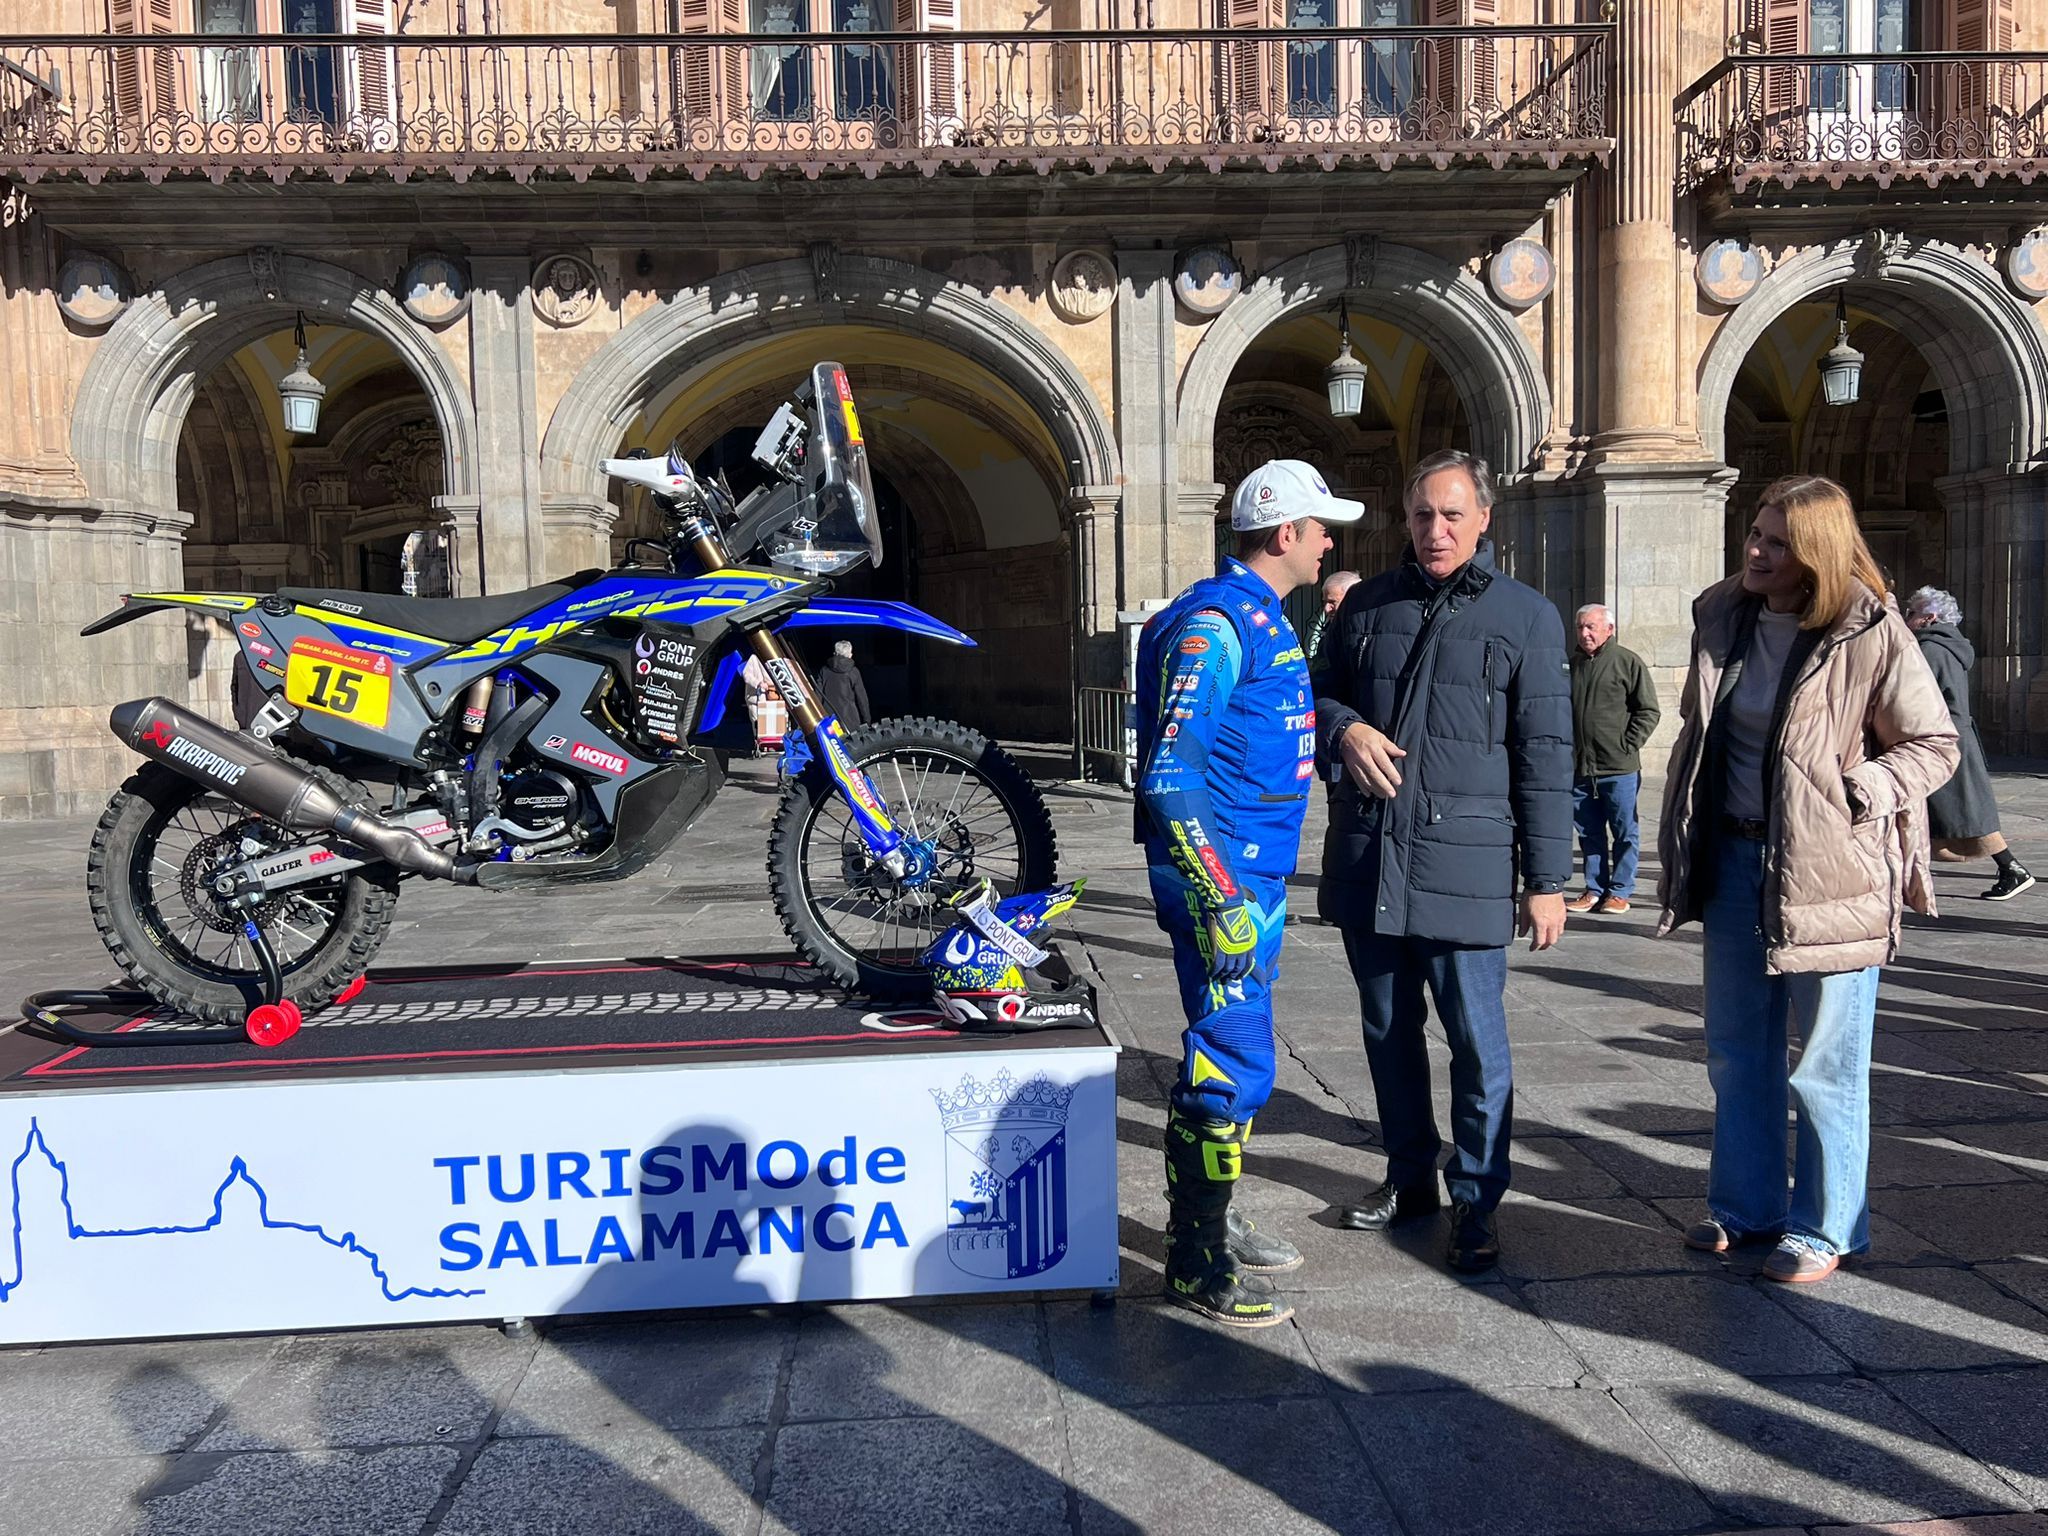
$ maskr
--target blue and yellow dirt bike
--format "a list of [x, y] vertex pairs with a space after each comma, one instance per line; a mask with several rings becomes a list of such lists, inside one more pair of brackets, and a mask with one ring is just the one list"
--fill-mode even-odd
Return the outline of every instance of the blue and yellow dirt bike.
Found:
[[753, 741], [742, 694], [745, 658], [756, 657], [788, 704], [790, 771], [769, 840], [768, 869], [774, 904], [796, 949], [839, 983], [882, 996], [930, 990], [918, 956], [954, 919], [949, 900], [989, 876], [1003, 893], [1042, 888], [1055, 878], [1056, 844], [1043, 801], [1015, 760], [970, 728], [930, 718], [901, 718], [843, 731], [782, 636], [807, 627], [870, 625], [967, 646], [969, 637], [905, 604], [832, 597], [829, 577], [881, 559], [874, 494], [858, 414], [843, 368], [823, 362], [768, 423], [753, 451], [769, 482], [738, 502], [675, 455], [606, 460], [607, 473], [652, 493], [665, 536], [629, 545], [626, 565], [511, 594], [450, 600], [295, 587], [260, 595], [140, 593], [84, 631], [90, 636], [156, 610], [199, 610], [234, 624], [240, 659], [266, 697], [239, 733], [159, 697], [118, 705], [111, 728], [151, 762], [126, 782], [102, 816], [89, 853], [89, 901], [104, 943], [130, 978], [168, 1006], [205, 1019], [238, 1023], [268, 990], [309, 1012], [333, 1001], [361, 977], [389, 927], [401, 878], [430, 877], [501, 890], [624, 878], [643, 868], [699, 817], [723, 783], [728, 750]]

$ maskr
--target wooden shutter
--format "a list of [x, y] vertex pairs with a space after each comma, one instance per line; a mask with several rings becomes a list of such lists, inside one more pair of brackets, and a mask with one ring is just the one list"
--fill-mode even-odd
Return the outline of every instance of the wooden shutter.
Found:
[[[1454, 136], [1481, 129], [1494, 116], [1498, 90], [1496, 45], [1489, 41], [1438, 38], [1423, 42], [1429, 56], [1417, 60], [1418, 73], [1426, 78], [1435, 106], [1446, 118], [1445, 131]], [[1494, 24], [1497, 19], [1496, 0], [1428, 0], [1427, 25], [1444, 28]]]
[[[1763, 51], [1775, 55], [1806, 53], [1808, 47], [1808, 0], [1763, 0]], [[1773, 115], [1802, 108], [1806, 95], [1806, 74], [1802, 69], [1789, 67], [1765, 70], [1764, 105], [1766, 113]]]
[[[694, 46], [677, 50], [679, 58], [673, 85], [678, 104], [678, 116], [688, 122], [724, 125], [733, 115], [743, 115], [747, 99], [744, 50], [736, 45]], [[745, 0], [679, 0], [676, 29], [681, 36], [704, 39], [747, 32]]]
[[[376, 126], [388, 124], [393, 112], [391, 71], [393, 62], [392, 50], [381, 47], [350, 49], [354, 95], [353, 108], [358, 121], [358, 131], [377, 139]], [[348, 30], [353, 34], [381, 38], [393, 35], [389, 0], [349, 0], [347, 8]]]
[[[932, 147], [959, 144], [965, 139], [964, 50], [959, 43], [925, 42], [909, 49], [910, 56], [898, 72], [900, 111], [916, 143]], [[895, 0], [895, 29], [901, 33], [954, 34], [960, 31], [959, 0]]]
[[[1229, 136], [1240, 141], [1270, 138], [1285, 114], [1278, 99], [1284, 77], [1284, 43], [1249, 41], [1227, 44], [1230, 56], [1225, 65], [1232, 131]], [[1281, 0], [1224, 0], [1226, 26], [1231, 29], [1267, 29], [1285, 26]]]
[[[1492, 41], [1476, 41], [1468, 44], [1470, 100], [1483, 122], [1491, 122], [1498, 106], [1498, 75], [1496, 47]], [[1468, 25], [1493, 26], [1497, 20], [1496, 0], [1470, 0]]]
[[[122, 48], [115, 51], [112, 70], [114, 108], [131, 133], [154, 115], [174, 110], [178, 102], [176, 57], [170, 48]], [[178, 0], [108, 0], [109, 31], [117, 39], [178, 32]]]
[[[1945, 10], [1948, 34], [1944, 46], [1952, 52], [2013, 52], [2016, 30], [2012, 0], [1949, 0]], [[2010, 67], [1948, 66], [1953, 81], [1952, 106], [1955, 112], [1983, 116], [1995, 107], [2009, 113], [2014, 109], [2014, 70]]]

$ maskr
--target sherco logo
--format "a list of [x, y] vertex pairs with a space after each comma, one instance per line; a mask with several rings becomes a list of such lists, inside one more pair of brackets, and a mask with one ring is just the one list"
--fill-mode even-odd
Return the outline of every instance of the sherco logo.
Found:
[[173, 739], [168, 747], [164, 748], [165, 755], [183, 762], [212, 777], [225, 786], [232, 787], [246, 774], [248, 768], [181, 736]]
[[575, 761], [599, 768], [616, 775], [623, 775], [628, 769], [627, 758], [579, 742], [572, 746], [570, 754]]

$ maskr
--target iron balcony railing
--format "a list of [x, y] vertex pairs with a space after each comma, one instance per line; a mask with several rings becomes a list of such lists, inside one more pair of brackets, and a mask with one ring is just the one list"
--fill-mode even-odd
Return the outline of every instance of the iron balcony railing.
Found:
[[2048, 52], [1750, 55], [1727, 58], [1678, 98], [1680, 178], [1688, 187], [1725, 176], [1738, 192], [1754, 181], [1823, 181], [1837, 188], [1850, 179], [1941, 181], [1965, 177], [1981, 185], [1996, 175], [2027, 181], [2048, 169]]
[[988, 33], [870, 33], [588, 37], [167, 36], [0, 39], [0, 165], [25, 175], [274, 176], [313, 172], [573, 174], [684, 174], [1024, 168], [1314, 160], [1558, 165], [1608, 155], [1608, 27]]

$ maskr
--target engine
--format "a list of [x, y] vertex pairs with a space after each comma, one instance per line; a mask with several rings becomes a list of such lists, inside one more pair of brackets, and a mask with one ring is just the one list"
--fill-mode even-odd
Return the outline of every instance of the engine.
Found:
[[577, 818], [582, 806], [582, 790], [572, 779], [557, 771], [540, 768], [519, 768], [501, 778], [498, 812], [503, 832], [524, 842], [549, 837], [564, 830]]

